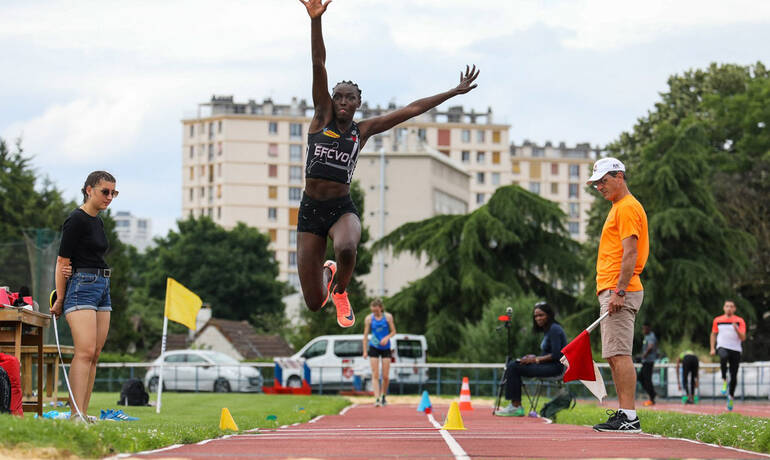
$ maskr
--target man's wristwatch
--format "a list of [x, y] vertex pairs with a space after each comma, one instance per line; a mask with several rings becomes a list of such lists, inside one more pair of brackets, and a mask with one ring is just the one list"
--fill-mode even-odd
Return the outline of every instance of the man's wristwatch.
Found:
[[616, 291], [617, 296], [621, 297], [625, 297], [626, 293], [625, 290], [621, 289]]

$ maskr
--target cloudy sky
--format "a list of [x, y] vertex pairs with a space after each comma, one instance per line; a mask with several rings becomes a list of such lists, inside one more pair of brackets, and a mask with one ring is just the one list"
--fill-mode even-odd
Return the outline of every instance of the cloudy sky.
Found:
[[[309, 19], [298, 0], [235, 0], [29, 1], [2, 0], [0, 10], [0, 137], [10, 141], [20, 136], [39, 173], [48, 176], [73, 199], [89, 171], [104, 168], [116, 174], [121, 195], [112, 207], [153, 219], [154, 233], [164, 235], [181, 213], [181, 120], [214, 94], [234, 95], [237, 101], [270, 97], [284, 103], [294, 96], [311, 100]], [[461, 68], [471, 62], [482, 68], [477, 90], [451, 101], [482, 112], [492, 106], [496, 121], [511, 124], [511, 140], [586, 142], [602, 145], [614, 139], [654, 104], [669, 75], [719, 62], [746, 64], [770, 60], [770, 1], [660, 1], [360, 0], [334, 0], [324, 17], [330, 83], [349, 78], [359, 83], [369, 104], [403, 103], [454, 87]]]

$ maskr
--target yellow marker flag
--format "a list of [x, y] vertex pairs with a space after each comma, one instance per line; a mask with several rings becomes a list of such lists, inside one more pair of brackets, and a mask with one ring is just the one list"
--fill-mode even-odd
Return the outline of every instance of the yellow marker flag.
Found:
[[172, 278], [167, 277], [167, 287], [165, 305], [165, 316], [170, 320], [183, 324], [192, 330], [196, 330], [196, 319], [198, 312], [202, 305], [202, 301], [199, 296], [194, 293]]

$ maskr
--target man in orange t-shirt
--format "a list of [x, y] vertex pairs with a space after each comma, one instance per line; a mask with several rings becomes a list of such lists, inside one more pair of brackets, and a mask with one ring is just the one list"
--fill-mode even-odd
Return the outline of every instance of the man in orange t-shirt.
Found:
[[601, 322], [602, 356], [609, 362], [619, 401], [619, 410], [609, 417], [608, 421], [594, 426], [596, 431], [627, 432], [641, 432], [641, 427], [635, 408], [636, 371], [631, 357], [632, 353], [635, 318], [643, 300], [643, 288], [639, 276], [645, 266], [649, 253], [649, 239], [646, 213], [642, 206], [630, 192], [627, 185], [625, 167], [617, 158], [601, 158], [594, 164], [593, 173], [588, 182], [598, 190], [604, 198], [613, 203], [602, 230], [597, 259], [596, 290], [602, 314], [609, 311], [609, 316]]

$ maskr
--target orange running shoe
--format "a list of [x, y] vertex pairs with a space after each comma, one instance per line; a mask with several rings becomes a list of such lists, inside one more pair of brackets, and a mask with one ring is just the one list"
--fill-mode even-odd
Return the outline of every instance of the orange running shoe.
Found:
[[324, 268], [329, 268], [331, 275], [327, 284], [327, 296], [322, 305], [323, 308], [329, 300], [332, 291], [332, 284], [336, 271], [337, 267], [335, 262], [331, 260], [327, 260], [324, 264]]
[[337, 321], [339, 326], [345, 328], [353, 326], [355, 322], [355, 316], [350, 305], [347, 292], [340, 293], [332, 292], [331, 296], [336, 308], [337, 314]]
[[648, 400], [643, 403], [644, 406], [652, 406], [656, 403], [655, 402], [651, 400]]

